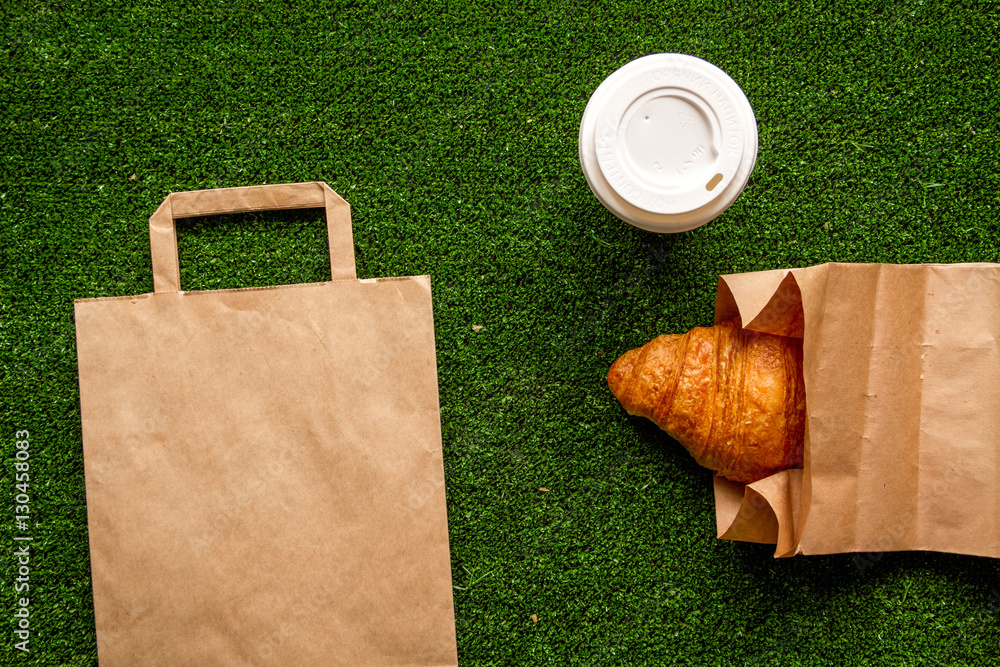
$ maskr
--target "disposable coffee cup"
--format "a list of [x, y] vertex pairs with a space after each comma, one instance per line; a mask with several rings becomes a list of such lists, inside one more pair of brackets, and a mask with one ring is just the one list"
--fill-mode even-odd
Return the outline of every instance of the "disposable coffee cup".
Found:
[[579, 139], [580, 161], [589, 186], [600, 202], [618, 217], [635, 226], [653, 232], [679, 232], [696, 228], [716, 218], [734, 202], [746, 184], [755, 164], [758, 147], [757, 123], [748, 99], [739, 86], [721, 69], [697, 57], [681, 54], [654, 54], [632, 61], [610, 75], [593, 94], [582, 117]]

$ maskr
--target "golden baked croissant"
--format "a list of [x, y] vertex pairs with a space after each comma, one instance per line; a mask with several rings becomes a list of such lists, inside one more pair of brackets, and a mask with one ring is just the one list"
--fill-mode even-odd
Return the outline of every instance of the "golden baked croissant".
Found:
[[625, 352], [610, 368], [607, 379], [610, 390], [630, 414], [650, 418], [686, 448], [700, 464], [733, 481], [750, 483], [781, 470], [802, 466], [805, 417], [805, 391], [802, 370], [802, 348], [800, 339], [743, 330], [738, 320], [730, 320], [711, 327], [698, 327], [682, 335], [662, 335], [642, 347]]

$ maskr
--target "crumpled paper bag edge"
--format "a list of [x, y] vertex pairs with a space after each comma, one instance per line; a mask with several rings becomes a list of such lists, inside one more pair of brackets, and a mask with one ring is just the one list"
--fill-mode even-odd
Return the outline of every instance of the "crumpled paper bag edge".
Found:
[[[801, 509], [803, 470], [798, 469], [783, 471], [748, 485], [715, 476], [713, 482], [716, 506], [717, 538], [776, 545], [775, 557], [789, 557], [798, 553], [799, 522]], [[719, 277], [716, 305], [715, 324], [739, 316], [745, 328], [774, 334], [802, 337], [804, 329], [801, 300], [793, 269], [778, 269], [751, 273], [724, 275]]]

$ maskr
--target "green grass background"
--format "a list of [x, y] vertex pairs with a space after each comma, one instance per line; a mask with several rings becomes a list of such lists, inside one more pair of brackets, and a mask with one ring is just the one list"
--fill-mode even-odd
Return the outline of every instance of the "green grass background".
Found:
[[[616, 355], [657, 335], [711, 322], [718, 274], [840, 261], [919, 262], [1000, 261], [1000, 20], [997, 3], [916, 1], [871, 3], [669, 2], [211, 2], [4, 2], [0, 12], [0, 343], [2, 347], [2, 592], [3, 664], [86, 665], [96, 664], [72, 302], [78, 298], [152, 291], [146, 219], [170, 191], [323, 179], [352, 204], [359, 276], [432, 275], [458, 644], [462, 664], [981, 665], [995, 663], [1000, 646], [1000, 566], [996, 560], [931, 553], [774, 558], [769, 547], [716, 540], [710, 475], [653, 425], [627, 417], [606, 389], [603, 376]], [[616, 67], [653, 52], [684, 52], [715, 62], [743, 87], [757, 113], [761, 153], [746, 191], [721, 218], [691, 233], [659, 236], [629, 227], [604, 210], [588, 190], [577, 159], [577, 127], [589, 95]], [[182, 284], [188, 290], [324, 280], [329, 270], [323, 223], [317, 211], [196, 220], [181, 227]], [[31, 653], [13, 651], [13, 455], [17, 429], [30, 429], [35, 513]]]

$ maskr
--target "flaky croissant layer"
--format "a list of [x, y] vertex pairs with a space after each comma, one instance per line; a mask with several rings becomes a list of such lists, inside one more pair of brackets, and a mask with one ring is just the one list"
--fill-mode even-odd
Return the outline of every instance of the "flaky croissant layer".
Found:
[[744, 330], [736, 319], [710, 327], [698, 327], [682, 335], [662, 335], [642, 347], [625, 352], [610, 368], [607, 379], [610, 390], [629, 414], [650, 418], [694, 455], [698, 463], [733, 481], [750, 483], [782, 470], [802, 466], [806, 403], [802, 366], [801, 339]]

